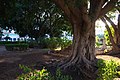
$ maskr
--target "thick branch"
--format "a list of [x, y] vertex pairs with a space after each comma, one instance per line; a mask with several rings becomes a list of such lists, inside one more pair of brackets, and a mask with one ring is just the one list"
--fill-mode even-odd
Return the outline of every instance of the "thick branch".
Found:
[[53, 0], [53, 1], [56, 5], [62, 9], [62, 12], [63, 10], [65, 14], [69, 19], [70, 17], [70, 11], [67, 5], [66, 5], [64, 0]]
[[[64, 13], [68, 18], [71, 23], [75, 23], [75, 21], [79, 20], [81, 15], [80, 16], [80, 12], [79, 8], [75, 7], [74, 3], [75, 5], [74, 0], [73, 1], [69, 0], [53, 0], [53, 1], [57, 6], [61, 8]], [[73, 4], [72, 5], [72, 3], [73, 3]]]
[[116, 6], [115, 8], [119, 11], [120, 14], [120, 6]]
[[104, 15], [109, 11], [114, 8], [116, 3], [117, 3], [118, 0], [110, 0], [103, 8], [100, 12], [99, 16], [98, 17], [98, 18]]
[[92, 20], [96, 20], [102, 8], [103, 4], [105, 1], [103, 0], [90, 0], [90, 10], [89, 14]]
[[120, 15], [119, 13], [118, 20], [118, 29], [120, 33]]
[[110, 41], [112, 44], [112, 45], [115, 50], [119, 50], [119, 49], [116, 45], [114, 40], [113, 39], [112, 33], [109, 27], [109, 26], [104, 18], [102, 16], [101, 20], [105, 23], [106, 26], [105, 26], [107, 30], [109, 35]]
[[89, 24], [90, 20], [88, 13], [88, 3], [86, 2], [81, 5], [79, 7], [80, 14], [82, 15], [82, 18], [86, 24]]
[[104, 15], [104, 16], [106, 19], [112, 26], [115, 31], [117, 30], [117, 28], [113, 21], [108, 17], [106, 16], [108, 15]]

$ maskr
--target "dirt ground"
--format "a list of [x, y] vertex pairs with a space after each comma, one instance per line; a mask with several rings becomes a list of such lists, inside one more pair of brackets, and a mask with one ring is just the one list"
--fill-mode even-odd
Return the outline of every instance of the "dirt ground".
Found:
[[[21, 75], [21, 69], [19, 68], [19, 64], [27, 65], [28, 66], [32, 68], [34, 67], [36, 63], [38, 63], [42, 65], [43, 63], [47, 63], [46, 64], [51, 62], [52, 61], [60, 60], [68, 56], [64, 56], [63, 54], [48, 54], [49, 51], [44, 49], [30, 49], [26, 51], [13, 51], [15, 52], [10, 51], [6, 51], [6, 50], [4, 46], [0, 46], [0, 80], [15, 80], [20, 73]], [[112, 59], [118, 62], [120, 62], [120, 55], [111, 56], [107, 55], [98, 55], [97, 58], [105, 59], [106, 60], [110, 60]]]

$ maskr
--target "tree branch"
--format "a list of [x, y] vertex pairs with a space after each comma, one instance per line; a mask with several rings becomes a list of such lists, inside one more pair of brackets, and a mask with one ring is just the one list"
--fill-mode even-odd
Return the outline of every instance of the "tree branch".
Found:
[[119, 13], [118, 20], [118, 29], [120, 33], [120, 15]]
[[90, 0], [90, 8], [89, 12], [90, 10], [89, 14], [92, 20], [96, 20], [100, 12], [105, 1], [103, 0]]
[[115, 24], [113, 22], [109, 17], [106, 16], [108, 15], [104, 15], [104, 16], [106, 19], [112, 26], [115, 31], [117, 30], [117, 28]]
[[119, 11], [120, 14], [120, 6], [116, 6], [115, 8]]
[[65, 14], [69, 19], [70, 17], [70, 11], [67, 5], [66, 5], [64, 0], [52, 0], [56, 5], [62, 9], [62, 12], [63, 10]]
[[102, 9], [100, 12], [99, 16], [98, 17], [98, 18], [103, 16], [104, 15], [109, 11], [115, 7], [115, 4], [119, 1], [117, 0], [110, 0]]
[[83, 4], [79, 6], [79, 10], [83, 20], [88, 24], [90, 22], [90, 18], [88, 14], [88, 2], [84, 2]]
[[[87, 1], [82, 3], [82, 4], [79, 5], [79, 8], [77, 5], [76, 7], [75, 0], [70, 1], [72, 0], [65, 0], [67, 1], [63, 0], [53, 0], [55, 3], [57, 5], [61, 8], [69, 19], [69, 21], [70, 19], [72, 23], [75, 23], [75, 21], [80, 20], [82, 18], [86, 23], [87, 24], [90, 20], [88, 15], [87, 8], [88, 4]], [[68, 2], [69, 2], [69, 3], [68, 4]]]
[[104, 18], [102, 16], [101, 20], [105, 23], [106, 26], [105, 26], [107, 30], [109, 35], [110, 41], [111, 42], [114, 49], [119, 50], [117, 46], [116, 45], [115, 41], [113, 39], [112, 33], [109, 27], [109, 26]]

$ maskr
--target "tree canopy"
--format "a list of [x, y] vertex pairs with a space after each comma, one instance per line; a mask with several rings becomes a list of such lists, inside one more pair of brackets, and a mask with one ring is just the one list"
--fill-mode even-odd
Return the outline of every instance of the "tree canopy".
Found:
[[[15, 30], [20, 36], [24, 37], [26, 35], [30, 35], [28, 36], [36, 38], [40, 37], [44, 37], [46, 33], [47, 34], [48, 34], [52, 37], [57, 37], [55, 36], [60, 37], [62, 35], [63, 31], [67, 31], [68, 29], [70, 32], [70, 27], [67, 26], [70, 26], [69, 22], [66, 20], [61, 10], [57, 8], [55, 4], [48, 0], [44, 0], [38, 1], [39, 0], [32, 1], [24, 0], [18, 1], [20, 0], [16, 0], [14, 1], [9, 2], [8, 3], [13, 5], [8, 5], [8, 7], [3, 7], [8, 11], [5, 11], [5, 15], [7, 16], [2, 16], [1, 14], [1, 23], [0, 23], [3, 28], [6, 28], [6, 26], [10, 28]], [[7, 3], [7, 2], [3, 2], [6, 3]], [[61, 24], [62, 23], [64, 24]], [[56, 33], [53, 33], [54, 32]]]

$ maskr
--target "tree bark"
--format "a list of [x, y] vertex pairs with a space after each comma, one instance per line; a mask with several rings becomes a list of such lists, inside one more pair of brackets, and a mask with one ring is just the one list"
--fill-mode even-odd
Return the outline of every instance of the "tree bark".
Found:
[[[110, 20], [110, 18], [105, 15], [104, 18], [102, 18], [102, 21], [106, 24], [106, 28], [107, 28], [109, 35], [110, 38], [110, 41], [111, 41], [113, 48], [113, 50], [120, 50], [119, 44], [120, 45], [120, 26], [119, 26], [119, 16], [118, 16], [118, 25], [115, 25], [112, 20]], [[111, 30], [109, 29], [109, 25], [107, 24], [106, 20], [111, 24], [114, 30], [114, 37], [112, 36]], [[106, 18], [104, 19], [104, 18]], [[105, 19], [107, 19], [105, 20]], [[113, 40], [114, 39], [114, 40]]]
[[[72, 25], [73, 25], [73, 41], [71, 55], [68, 61], [67, 61], [59, 67], [66, 69], [69, 68], [70, 68], [70, 71], [72, 67], [76, 68], [78, 71], [79, 69], [79, 71], [82, 75], [84, 74], [84, 79], [86, 76], [86, 79], [84, 80], [88, 79], [87, 80], [91, 79], [89, 80], [94, 80], [96, 76], [95, 77], [95, 73], [94, 75], [96, 69], [95, 60], [96, 60], [95, 53], [95, 22], [91, 22], [88, 24], [87, 24], [83, 21], [82, 20], [80, 24], [79, 21], [75, 21], [75, 19]], [[87, 25], [91, 25], [92, 29], [87, 33], [84, 29], [89, 27], [85, 27], [87, 26], [89, 26]], [[82, 26], [81, 29], [78, 29], [78, 27], [79, 27]], [[89, 74], [92, 73], [94, 74]], [[79, 76], [82, 77], [83, 77], [83, 76]]]
[[116, 40], [116, 44], [120, 45], [120, 15], [119, 13], [118, 20], [118, 26], [116, 27], [118, 27], [117, 31], [116, 35], [117, 33], [116, 37], [117, 36]]

